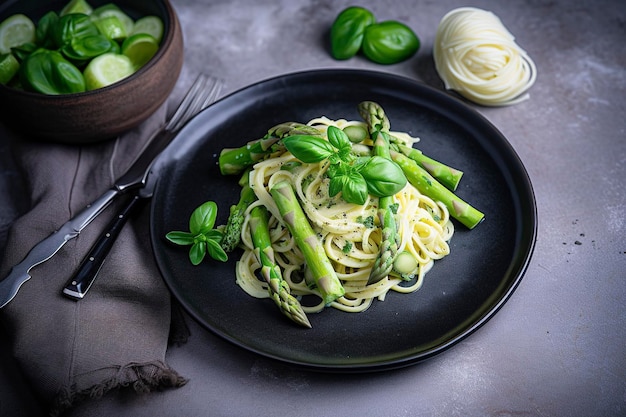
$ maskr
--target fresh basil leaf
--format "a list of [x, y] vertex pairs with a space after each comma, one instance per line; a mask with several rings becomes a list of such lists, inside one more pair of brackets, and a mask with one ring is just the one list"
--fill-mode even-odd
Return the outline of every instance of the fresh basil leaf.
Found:
[[344, 186], [346, 178], [346, 177], [342, 175], [340, 176], [336, 176], [331, 178], [329, 185], [329, 195], [330, 197], [334, 197], [336, 195], [340, 192], [341, 192]]
[[195, 209], [190, 217], [189, 222], [190, 232], [173, 231], [166, 234], [166, 238], [172, 242], [181, 245], [191, 245], [189, 252], [189, 259], [193, 265], [197, 265], [201, 263], [206, 256], [207, 252], [215, 259], [225, 261], [229, 258], [220, 244], [223, 237], [223, 232], [217, 228], [213, 228], [216, 220], [218, 207], [216, 203], [212, 201], [207, 201]]
[[206, 246], [209, 254], [213, 259], [224, 262], [228, 261], [228, 256], [221, 246], [218, 241], [211, 239], [206, 241]]
[[333, 165], [338, 165], [344, 162], [340, 153], [335, 150], [334, 153], [329, 156], [328, 161]]
[[340, 169], [341, 168], [339, 164], [330, 164], [326, 172], [326, 175], [331, 179], [337, 176], [343, 175]]
[[340, 151], [348, 150], [349, 151], [351, 150], [352, 144], [347, 135], [344, 131], [334, 126], [329, 126], [327, 130], [327, 134], [328, 140], [332, 145]]
[[360, 172], [367, 163], [371, 158], [371, 156], [360, 156], [355, 159], [355, 160], [350, 169], [354, 172]]
[[350, 6], [338, 14], [331, 27], [330, 33], [331, 47], [331, 54], [335, 59], [342, 60], [353, 57], [361, 48], [364, 29], [371, 24], [375, 23], [375, 18], [372, 12], [362, 7], [356, 6]]
[[193, 211], [189, 221], [189, 227], [191, 234], [196, 235], [205, 233], [213, 228], [217, 215], [217, 204], [212, 201], [207, 201], [198, 207]]
[[166, 234], [166, 238], [170, 241], [176, 244], [181, 245], [192, 245], [194, 242], [194, 237], [191, 233], [179, 231], [173, 231]]
[[97, 35], [99, 32], [95, 24], [88, 15], [77, 13], [72, 13], [59, 17], [54, 23], [54, 27], [51, 33], [57, 47], [58, 48], [62, 48], [74, 38], [79, 38], [91, 35]]
[[334, 126], [329, 126], [327, 130], [327, 134], [329, 142], [338, 150], [337, 155], [339, 160], [345, 162], [349, 163], [355, 159], [354, 155], [352, 155], [352, 143], [349, 138], [347, 134], [342, 130]]
[[113, 46], [113, 42], [115, 42], [100, 34], [90, 35], [78, 38], [73, 38], [61, 48], [61, 52], [68, 58], [75, 61], [87, 61], [95, 57], [103, 54], [112, 50]]
[[223, 232], [217, 229], [213, 229], [203, 234], [207, 240], [214, 240], [218, 242], [219, 244], [223, 236]]
[[53, 39], [53, 35], [57, 22], [59, 18], [58, 14], [54, 11], [49, 11], [40, 18], [37, 24], [36, 31], [36, 41], [39, 46], [43, 48], [50, 49], [54, 49], [56, 46]]
[[190, 249], [189, 254], [190, 261], [193, 265], [197, 265], [201, 263], [204, 258], [206, 254], [206, 248], [207, 246], [205, 242], [195, 242]]
[[26, 57], [20, 64], [20, 80], [24, 89], [35, 92], [54, 95], [85, 92], [85, 80], [81, 70], [68, 60], [58, 51], [39, 48]]
[[327, 172], [328, 178], [332, 178], [336, 176], [344, 176], [353, 171], [352, 165], [338, 161], [336, 163], [332, 163], [332, 156], [329, 160], [331, 163], [328, 168]]
[[363, 54], [372, 61], [381, 64], [394, 64], [405, 60], [414, 55], [420, 47], [420, 40], [410, 27], [400, 22], [391, 20], [370, 24], [363, 30], [362, 50]]
[[401, 168], [394, 162], [386, 158], [378, 156], [373, 156], [363, 165], [359, 171], [366, 181], [369, 193], [377, 197], [382, 197], [394, 195], [405, 187], [407, 180]]
[[23, 61], [32, 53], [39, 48], [36, 44], [31, 42], [27, 42], [19, 46], [13, 47], [11, 48], [11, 52], [19, 62]]
[[349, 148], [351, 149], [348, 149], [340, 150], [339, 155], [342, 161], [349, 163], [350, 163], [356, 159], [356, 156], [354, 155], [352, 151], [352, 147]]
[[320, 137], [305, 135], [295, 135], [283, 138], [283, 145], [299, 160], [306, 163], [316, 163], [328, 158], [336, 152], [335, 148], [327, 141]]
[[352, 172], [348, 175], [348, 179], [344, 183], [342, 190], [342, 195], [345, 201], [351, 203], [362, 205], [367, 201], [368, 195], [368, 187], [366, 182], [363, 176], [356, 172]]

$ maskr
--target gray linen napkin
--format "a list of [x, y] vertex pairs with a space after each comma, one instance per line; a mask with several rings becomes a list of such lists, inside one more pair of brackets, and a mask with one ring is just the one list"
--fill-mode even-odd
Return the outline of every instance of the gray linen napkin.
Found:
[[[50, 415], [60, 415], [79, 401], [99, 397], [112, 390], [125, 387], [143, 392], [161, 388], [182, 386], [187, 381], [165, 363], [172, 314], [170, 295], [155, 265], [150, 247], [148, 206], [126, 224], [85, 299], [77, 302], [63, 296], [61, 290], [81, 262], [83, 257], [123, 201], [118, 201], [109, 207], [76, 238], [68, 242], [53, 258], [31, 270], [32, 278], [24, 284], [15, 298], [0, 311], [0, 319], [10, 337], [13, 354], [37, 396], [50, 407]], [[93, 145], [75, 146], [22, 141], [15, 143], [16, 162], [23, 171], [30, 196], [30, 209], [12, 225], [0, 269], [0, 280], [7, 276], [11, 267], [21, 261], [32, 247], [105, 191], [133, 162], [149, 135], [165, 119], [166, 105], [138, 128], [117, 139]]]

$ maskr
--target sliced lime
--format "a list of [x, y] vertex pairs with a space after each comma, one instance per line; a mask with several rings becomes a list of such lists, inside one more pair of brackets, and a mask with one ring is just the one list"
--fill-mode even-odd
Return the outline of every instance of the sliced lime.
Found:
[[135, 68], [138, 69], [147, 63], [156, 53], [159, 47], [157, 40], [153, 36], [143, 33], [139, 33], [129, 37], [123, 42], [121, 51], [123, 55], [127, 56], [132, 62]]
[[106, 53], [91, 60], [84, 71], [84, 76], [87, 90], [93, 90], [107, 86], [119, 81], [131, 75], [135, 70], [132, 61], [126, 55], [111, 53]]
[[124, 25], [117, 16], [113, 15], [101, 17], [100, 18], [92, 19], [97, 27], [101, 34], [112, 40], [121, 41], [126, 38], [128, 34]]
[[34, 43], [36, 30], [34, 24], [30, 18], [23, 14], [15, 14], [4, 20], [0, 25], [0, 52], [2, 54], [11, 52], [11, 48], [20, 46], [26, 43]]
[[11, 81], [19, 69], [20, 65], [18, 61], [13, 54], [9, 53], [0, 55], [0, 84], [6, 84]]
[[91, 5], [85, 0], [70, 0], [62, 9], [59, 14], [62, 16], [69, 14], [80, 13], [88, 15], [92, 13], [93, 9]]
[[132, 34], [144, 33], [152, 36], [160, 43], [163, 36], [164, 30], [164, 25], [162, 20], [157, 16], [150, 15], [140, 18], [135, 21], [133, 32]]
[[131, 34], [133, 30], [134, 24], [134, 20], [116, 5], [112, 3], [109, 3], [94, 9], [91, 15], [97, 19], [101, 19], [108, 16], [114, 16], [118, 18], [124, 27], [127, 34]]

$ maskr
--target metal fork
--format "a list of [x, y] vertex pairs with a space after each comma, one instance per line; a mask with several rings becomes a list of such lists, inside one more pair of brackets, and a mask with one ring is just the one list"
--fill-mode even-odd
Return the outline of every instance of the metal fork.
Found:
[[[94, 244], [71, 279], [66, 284], [62, 291], [65, 296], [78, 301], [83, 298], [95, 280], [106, 258], [127, 220], [135, 214], [152, 195], [153, 187], [144, 187], [135, 191], [128, 201], [117, 213]], [[183, 99], [180, 104], [162, 129], [172, 136], [176, 135], [185, 124], [202, 110], [217, 99], [222, 86], [221, 80], [200, 74]], [[150, 141], [147, 146], [153, 146]]]

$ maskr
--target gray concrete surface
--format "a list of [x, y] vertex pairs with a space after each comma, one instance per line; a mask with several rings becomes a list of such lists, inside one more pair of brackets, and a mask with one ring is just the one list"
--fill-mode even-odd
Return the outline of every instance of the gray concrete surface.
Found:
[[[169, 349], [169, 364], [191, 380], [184, 388], [146, 395], [113, 395], [75, 410], [76, 416], [329, 416], [626, 416], [626, 194], [623, 182], [626, 177], [626, 1], [516, 0], [512, 1], [476, 0], [471, 5], [495, 12], [536, 62], [539, 76], [528, 101], [506, 108], [476, 108], [507, 137], [529, 171], [537, 198], [539, 225], [535, 252], [527, 272], [516, 292], [496, 316], [477, 332], [448, 351], [418, 365], [392, 372], [342, 376], [298, 371], [231, 346], [190, 321], [192, 336], [185, 346]], [[458, 0], [416, 1], [359, 1], [382, 19], [397, 19], [411, 25], [423, 42], [417, 57], [400, 64], [382, 67], [360, 58], [339, 62], [329, 57], [326, 34], [336, 14], [352, 2], [344, 1], [269, 0], [247, 1], [172, 0], [184, 27], [186, 62], [175, 96], [180, 95], [197, 71], [208, 71], [226, 80], [224, 95], [269, 77], [300, 70], [337, 67], [364, 68], [404, 75], [442, 89], [433, 66], [432, 44], [439, 19], [449, 10], [469, 4]], [[0, 376], [0, 415], [36, 415], [38, 408], [3, 342]], [[8, 146], [0, 137], [0, 236], [3, 243], [8, 225], [24, 209], [18, 172], [13, 167]]]

